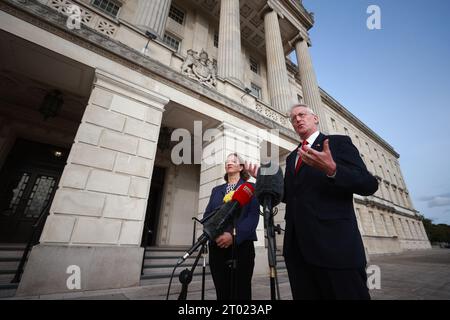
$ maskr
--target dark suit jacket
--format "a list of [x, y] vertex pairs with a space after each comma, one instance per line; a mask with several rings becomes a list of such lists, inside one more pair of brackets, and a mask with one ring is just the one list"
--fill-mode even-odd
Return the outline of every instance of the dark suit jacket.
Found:
[[[246, 240], [257, 241], [256, 228], [258, 224], [259, 220], [259, 205], [258, 201], [256, 197], [252, 197], [250, 203], [243, 207], [241, 211], [240, 215], [236, 223], [236, 244], [238, 245]], [[209, 216], [214, 210], [223, 205], [223, 199], [226, 193], [227, 183], [215, 187], [212, 191], [209, 202], [205, 210], [204, 217]], [[246, 181], [240, 179], [236, 186], [235, 190], [242, 184]], [[232, 229], [232, 225], [227, 229], [231, 233]]]
[[286, 228], [283, 253], [287, 260], [290, 255], [297, 254], [292, 249], [292, 241], [296, 241], [306, 262], [320, 267], [333, 268], [358, 268], [366, 265], [365, 253], [360, 233], [358, 229], [353, 204], [353, 194], [366, 195], [372, 195], [378, 188], [378, 183], [375, 177], [370, 174], [361, 158], [358, 150], [352, 143], [350, 138], [346, 136], [332, 135], [327, 137], [321, 133], [311, 147], [322, 152], [324, 139], [329, 138], [329, 145], [333, 158], [337, 165], [337, 172], [335, 178], [328, 178], [325, 173], [303, 163], [300, 168], [299, 172], [295, 175], [295, 164], [297, 149], [288, 156], [286, 163], [284, 201], [286, 205]]

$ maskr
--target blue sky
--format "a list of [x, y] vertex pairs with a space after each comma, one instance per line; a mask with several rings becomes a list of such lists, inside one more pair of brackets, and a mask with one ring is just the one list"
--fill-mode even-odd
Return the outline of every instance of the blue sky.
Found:
[[[347, 0], [343, 1], [327, 0], [304, 0], [303, 3], [307, 10], [315, 13], [315, 26], [310, 31], [312, 42], [311, 53], [319, 85], [390, 144], [399, 153], [402, 171], [416, 209], [436, 223], [450, 223], [450, 76], [450, 0], [420, 0]], [[369, 30], [365, 24], [369, 15], [366, 11], [369, 5], [378, 5], [381, 10], [381, 30]]]

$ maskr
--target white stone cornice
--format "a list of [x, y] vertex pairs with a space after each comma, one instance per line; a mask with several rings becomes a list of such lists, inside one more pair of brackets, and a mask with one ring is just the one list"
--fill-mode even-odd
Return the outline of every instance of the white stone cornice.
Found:
[[163, 96], [158, 93], [140, 86], [136, 84], [102, 70], [96, 69], [95, 75], [94, 86], [103, 88], [109, 91], [117, 93], [133, 99], [146, 105], [154, 107], [160, 109], [164, 109], [164, 106], [169, 102], [169, 98]]
[[399, 214], [412, 218], [418, 219], [418, 211], [402, 207], [384, 199], [374, 196], [361, 196], [354, 193], [354, 200], [357, 202], [367, 205], [367, 204], [379, 207], [393, 212]]

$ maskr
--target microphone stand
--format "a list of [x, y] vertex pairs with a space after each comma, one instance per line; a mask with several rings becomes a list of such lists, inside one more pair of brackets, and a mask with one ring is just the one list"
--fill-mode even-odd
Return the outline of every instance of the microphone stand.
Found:
[[206, 268], [206, 257], [208, 253], [208, 245], [206, 242], [201, 250], [203, 258], [202, 273], [202, 285], [201, 296], [201, 300], [205, 300], [205, 286]]
[[280, 295], [277, 275], [276, 264], [276, 247], [275, 230], [272, 211], [272, 205], [270, 197], [266, 196], [263, 203], [264, 225], [266, 231], [266, 235], [268, 242], [268, 260], [270, 271], [270, 280], [271, 296], [271, 300], [277, 300], [277, 294], [280, 300]]
[[236, 241], [236, 217], [234, 214], [233, 219], [232, 241], [231, 255], [230, 268], [231, 268], [230, 273], [230, 282], [231, 280], [230, 287], [230, 299], [234, 301], [237, 297], [236, 290], [237, 289], [236, 282], [236, 269], [237, 265], [236, 254], [236, 247], [235, 249]]
[[[179, 279], [182, 285], [182, 289], [179, 295], [178, 300], [187, 300], [188, 287], [190, 283], [192, 280], [194, 271], [197, 265], [200, 258], [203, 254], [204, 250], [205, 250], [206, 242], [203, 242], [201, 248], [191, 269], [191, 271], [187, 268], [182, 271], [179, 276]], [[202, 284], [202, 300], [204, 300], [204, 282]], [[203, 270], [202, 280], [204, 281], [205, 276], [205, 270]], [[205, 258], [204, 256], [203, 268], [205, 268]]]

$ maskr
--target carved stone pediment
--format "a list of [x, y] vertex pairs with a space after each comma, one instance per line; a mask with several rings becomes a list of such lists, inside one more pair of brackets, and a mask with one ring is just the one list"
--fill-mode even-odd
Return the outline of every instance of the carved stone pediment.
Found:
[[206, 51], [202, 50], [199, 56], [195, 50], [189, 49], [187, 52], [187, 56], [181, 68], [182, 74], [187, 76], [198, 81], [206, 86], [211, 88], [216, 87], [217, 83], [216, 77], [217, 69], [213, 61], [209, 59], [208, 53]]

